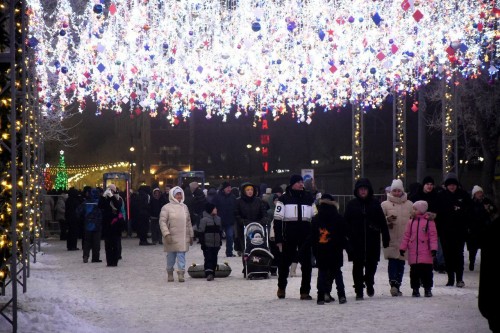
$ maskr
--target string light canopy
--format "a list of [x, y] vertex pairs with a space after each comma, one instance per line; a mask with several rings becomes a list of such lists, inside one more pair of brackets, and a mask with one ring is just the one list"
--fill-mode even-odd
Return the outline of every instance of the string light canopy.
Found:
[[97, 104], [97, 114], [107, 109], [117, 113], [130, 109], [132, 118], [142, 113], [165, 117], [174, 125], [197, 109], [206, 113], [207, 119], [217, 115], [225, 121], [229, 115], [239, 116], [249, 114], [258, 118], [266, 116], [275, 120], [287, 113], [301, 122], [310, 122], [315, 111], [319, 109], [326, 111], [354, 103], [364, 107], [379, 106], [389, 92], [413, 91], [433, 78], [449, 78], [455, 73], [474, 78], [481, 67], [488, 69], [491, 75], [497, 75], [499, 65], [496, 49], [500, 35], [498, 28], [499, 5], [494, 1], [426, 1], [408, 0], [386, 1], [344, 0], [286, 0], [274, 1], [254, 0], [110, 1], [58, 1], [56, 7], [52, 1], [29, 0], [30, 34], [26, 43], [35, 50], [39, 97], [45, 113], [50, 114], [75, 102], [84, 110], [89, 97]]

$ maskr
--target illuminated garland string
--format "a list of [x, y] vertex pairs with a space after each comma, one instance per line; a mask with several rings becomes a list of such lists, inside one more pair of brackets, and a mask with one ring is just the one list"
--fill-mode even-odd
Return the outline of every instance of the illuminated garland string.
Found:
[[78, 102], [82, 111], [86, 106], [86, 99], [90, 98], [98, 104], [97, 114], [105, 110], [122, 111], [123, 107], [129, 107], [133, 116], [145, 112], [153, 116], [166, 117], [173, 125], [196, 110], [203, 110], [207, 117], [218, 116], [225, 120], [232, 111], [235, 117], [248, 113], [258, 118], [268, 116], [276, 120], [289, 111], [299, 121], [310, 122], [317, 107], [325, 111], [357, 102], [363, 107], [379, 106], [390, 91], [411, 91], [435, 78], [449, 78], [454, 72], [473, 78], [481, 66], [489, 69], [491, 76], [498, 72], [498, 3], [494, 1], [401, 1], [325, 0], [239, 1], [233, 6], [226, 5], [232, 1], [199, 0], [171, 1], [114, 0], [108, 3], [60, 0], [55, 8], [48, 9], [51, 1], [29, 0], [31, 25], [28, 45], [36, 49], [39, 90], [44, 114], [56, 113], [71, 103]]

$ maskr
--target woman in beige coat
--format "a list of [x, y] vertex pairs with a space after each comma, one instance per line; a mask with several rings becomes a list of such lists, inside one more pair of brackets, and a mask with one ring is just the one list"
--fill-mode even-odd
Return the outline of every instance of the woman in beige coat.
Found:
[[405, 231], [406, 225], [413, 211], [412, 202], [408, 200], [401, 180], [396, 179], [391, 183], [390, 191], [387, 195], [387, 200], [382, 202], [381, 206], [387, 220], [390, 237], [390, 242], [388, 247], [383, 249], [385, 259], [388, 259], [388, 270], [389, 282], [391, 287], [390, 292], [392, 296], [401, 296], [400, 288], [405, 268], [405, 257], [400, 255], [399, 247]]
[[179, 282], [184, 282], [185, 264], [185, 255], [193, 241], [194, 234], [188, 209], [184, 203], [184, 192], [178, 185], [169, 191], [169, 203], [162, 207], [159, 218], [159, 224], [163, 238], [164, 252], [166, 252], [168, 282], [174, 281], [173, 270], [174, 272], [174, 266], [177, 260], [178, 276]]

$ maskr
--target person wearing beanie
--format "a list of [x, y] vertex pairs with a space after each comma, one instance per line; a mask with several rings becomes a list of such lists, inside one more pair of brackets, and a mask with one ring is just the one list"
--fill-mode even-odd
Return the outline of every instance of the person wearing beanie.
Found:
[[278, 268], [278, 286], [277, 297], [284, 300], [286, 293], [287, 281], [291, 264], [297, 257], [301, 265], [302, 277], [301, 275], [300, 300], [313, 300], [310, 295], [312, 270], [310, 237], [311, 235], [311, 222], [315, 208], [314, 203], [315, 199], [310, 192], [304, 190], [303, 178], [299, 175], [293, 175], [290, 179], [290, 183], [283, 195], [280, 196], [276, 204], [273, 227], [276, 245], [282, 255]]
[[[266, 227], [269, 221], [267, 213], [266, 207], [262, 201], [257, 195], [257, 188], [253, 183], [248, 182], [241, 184], [241, 196], [236, 201], [234, 214], [235, 214], [236, 225], [235, 232], [235, 241], [238, 245], [238, 251], [244, 251], [244, 229], [250, 222], [257, 222]], [[246, 275], [244, 261], [244, 257], [242, 257], [243, 270], [244, 278]]]
[[334, 198], [331, 194], [323, 194], [319, 201], [318, 214], [313, 217], [312, 222], [312, 251], [316, 261], [316, 267], [318, 268], [317, 287], [317, 304], [321, 305], [335, 300], [331, 295], [331, 293], [334, 279], [336, 283], [338, 299], [340, 304], [346, 303], [345, 288], [341, 268], [343, 265], [343, 252], [347, 247], [347, 239], [345, 222], [342, 216], [338, 213], [337, 204]]
[[163, 206], [160, 213], [159, 223], [163, 238], [163, 246], [166, 253], [167, 265], [167, 282], [174, 282], [174, 267], [177, 262], [177, 274], [179, 282], [184, 282], [186, 255], [195, 238], [188, 207], [184, 203], [184, 191], [178, 186], [174, 186], [169, 193], [169, 203]]
[[295, 174], [291, 176], [289, 183], [290, 186], [292, 186], [296, 183], [297, 183], [301, 182], [303, 187], [304, 180], [302, 176], [300, 175]]
[[426, 201], [416, 201], [413, 205], [414, 216], [408, 220], [400, 246], [400, 255], [404, 256], [407, 251], [408, 255], [408, 262], [410, 266], [410, 284], [413, 291], [412, 297], [420, 297], [419, 289], [422, 284], [425, 297], [432, 297], [433, 277], [433, 259], [436, 255], [438, 247], [438, 242], [437, 231], [435, 222], [431, 219], [427, 213], [428, 205]]
[[464, 262], [464, 249], [468, 231], [468, 227], [472, 205], [472, 201], [470, 195], [459, 186], [459, 182], [455, 174], [448, 174], [445, 180], [445, 189], [437, 195], [439, 204], [436, 220], [436, 225], [442, 246], [448, 278], [447, 286], [451, 286], [455, 285], [460, 288], [466, 286], [463, 280]]
[[344, 216], [347, 225], [350, 245], [350, 250], [348, 254], [349, 260], [353, 262], [352, 272], [356, 296], [356, 300], [363, 300], [365, 286], [369, 297], [374, 296], [374, 291], [375, 275], [380, 257], [380, 249], [381, 237], [384, 249], [388, 247], [390, 242], [390, 236], [387, 222], [379, 201], [374, 196], [373, 188], [370, 181], [366, 178], [361, 178], [356, 181], [354, 188], [354, 198], [349, 201], [346, 206]]
[[497, 210], [495, 204], [489, 198], [485, 197], [483, 189], [479, 186], [475, 185], [472, 190], [472, 208], [468, 226], [468, 230], [469, 232], [466, 243], [469, 254], [469, 270], [473, 272], [475, 264], [477, 252], [480, 247], [480, 237], [490, 222], [491, 224], [491, 217]]
[[[422, 186], [420, 186], [416, 193], [408, 197], [413, 202], [423, 200], [428, 203], [428, 210], [429, 214], [434, 214], [433, 219], [437, 219], [435, 215], [438, 211], [439, 207], [438, 196], [438, 191], [436, 188], [434, 180], [431, 176], [425, 176], [422, 181]], [[445, 266], [445, 262], [441, 244], [439, 232], [438, 233], [438, 249], [437, 254], [434, 258], [434, 270], [442, 274], [446, 273]]]
[[384, 258], [388, 260], [388, 277], [390, 288], [390, 292], [392, 296], [402, 296], [400, 289], [402, 283], [405, 267], [405, 257], [400, 255], [399, 246], [403, 237], [407, 222], [413, 212], [412, 203], [407, 197], [407, 193], [404, 192], [403, 182], [399, 179], [393, 179], [390, 192], [387, 194], [387, 198], [381, 205], [386, 221], [389, 230], [390, 238], [389, 246], [383, 249], [384, 254]]
[[216, 267], [217, 267], [218, 253], [222, 244], [222, 225], [220, 217], [217, 214], [217, 209], [214, 204], [207, 202], [198, 228], [201, 247], [204, 257], [204, 266], [205, 276], [208, 282], [214, 280]]
[[213, 202], [217, 209], [218, 215], [221, 220], [223, 232], [225, 235], [225, 251], [226, 257], [233, 257], [236, 255], [233, 253], [234, 239], [234, 235], [235, 221], [234, 212], [236, 205], [236, 196], [232, 192], [232, 188], [229, 182], [225, 181], [222, 184], [220, 189], [217, 194], [214, 198]]
[[207, 199], [203, 191], [198, 182], [194, 181], [189, 184], [189, 188], [185, 194], [185, 199], [184, 203], [187, 205], [190, 215], [191, 221], [195, 235], [195, 239], [198, 238], [198, 226], [203, 213], [204, 209]]

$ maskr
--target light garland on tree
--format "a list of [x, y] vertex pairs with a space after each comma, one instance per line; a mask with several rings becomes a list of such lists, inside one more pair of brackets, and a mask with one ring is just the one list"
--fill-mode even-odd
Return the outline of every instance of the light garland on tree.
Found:
[[90, 2], [85, 6], [75, 1], [61, 0], [51, 12], [45, 8], [51, 1], [29, 0], [30, 33], [27, 43], [36, 50], [40, 100], [45, 114], [55, 113], [71, 103], [78, 102], [83, 111], [87, 97], [98, 105], [97, 114], [107, 109], [119, 113], [123, 107], [129, 107], [133, 117], [143, 112], [166, 117], [174, 125], [195, 110], [204, 110], [206, 117], [219, 116], [225, 121], [231, 112], [236, 117], [249, 113], [258, 118], [266, 116], [275, 120], [287, 113], [301, 121], [309, 122], [318, 106], [326, 111], [354, 102], [364, 106], [379, 106], [390, 91], [411, 91], [435, 78], [449, 78], [455, 72], [474, 78], [481, 66], [486, 66], [492, 76], [498, 72], [498, 17], [500, 10], [497, 1], [419, 1], [413, 0], [391, 1], [340, 0], [226, 1], [203, 0], [167, 1], [105, 1]]

